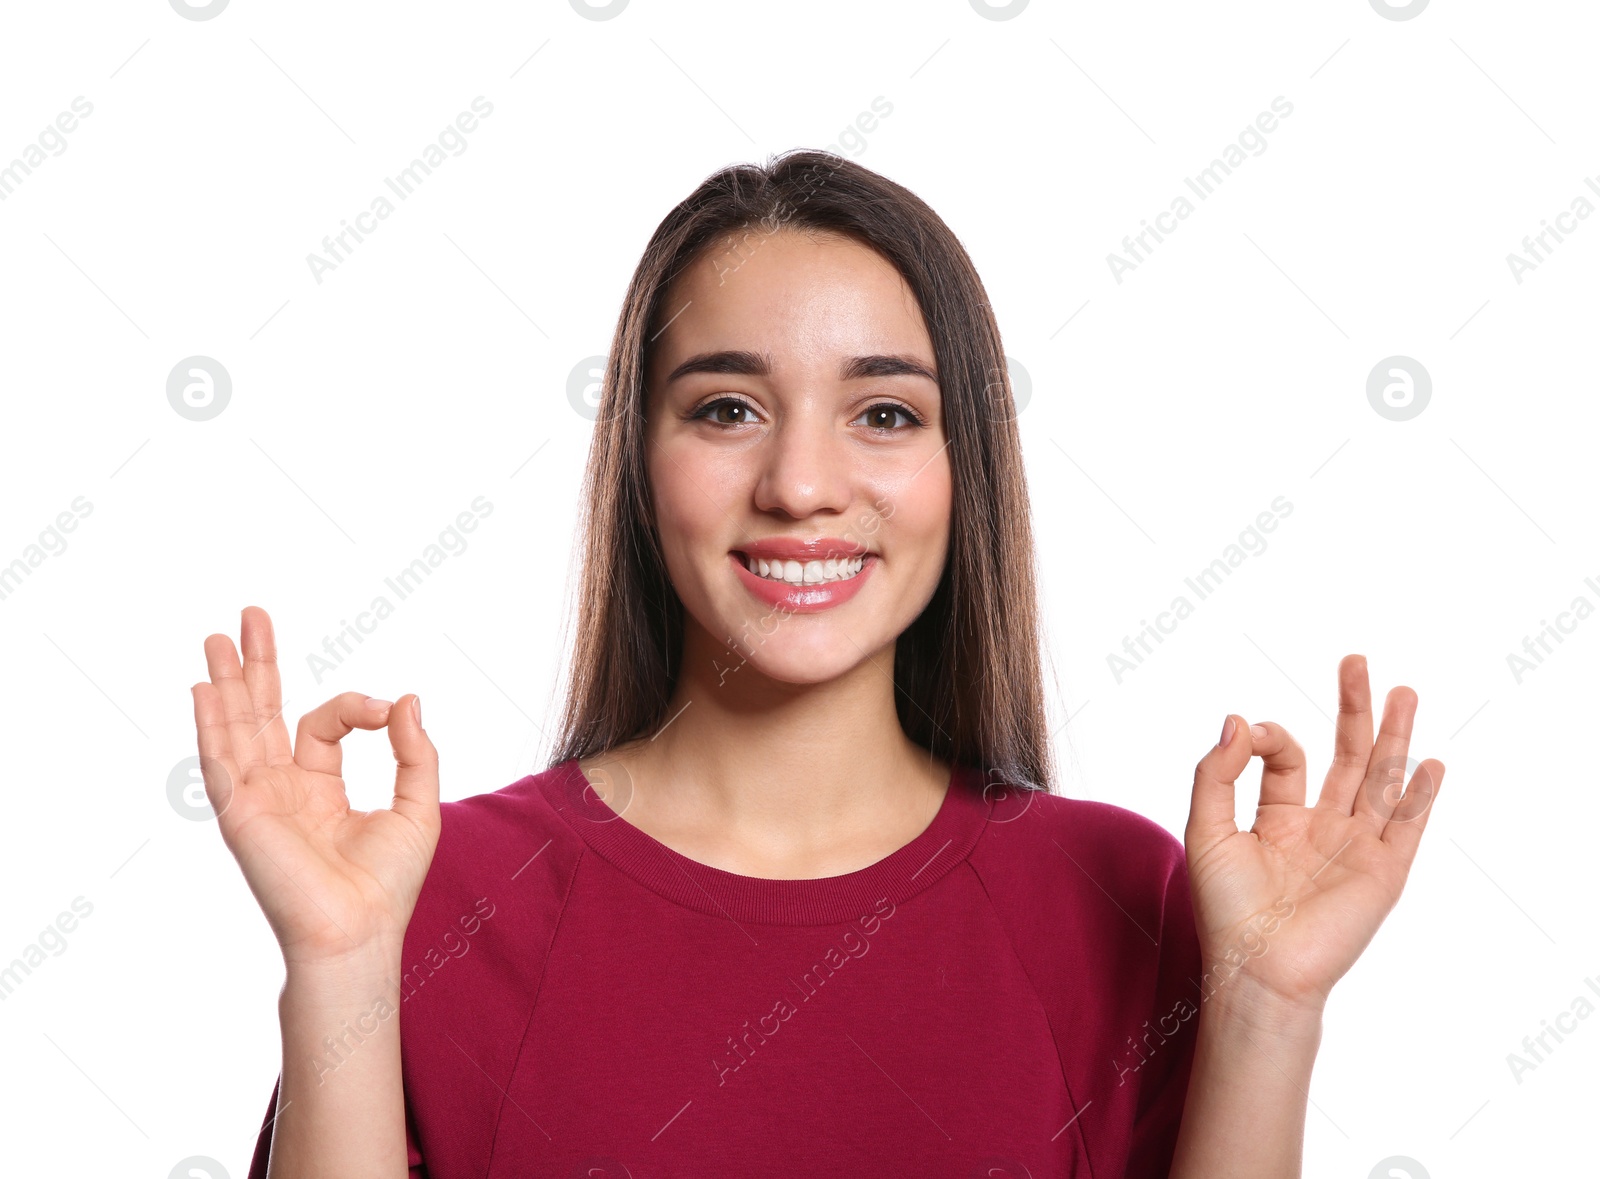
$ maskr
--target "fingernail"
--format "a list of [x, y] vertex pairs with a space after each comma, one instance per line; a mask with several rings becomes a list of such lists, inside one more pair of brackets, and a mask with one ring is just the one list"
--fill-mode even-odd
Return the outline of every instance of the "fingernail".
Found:
[[413, 713], [414, 719], [419, 727], [421, 723], [420, 716], [420, 697], [414, 695], [413, 700]]
[[1262, 726], [1257, 724], [1253, 724], [1248, 727], [1254, 739], [1264, 739], [1267, 735], [1267, 730]]
[[387, 709], [392, 705], [392, 701], [376, 698], [368, 697], [365, 701], [366, 707], [375, 711], [381, 711]]
[[1224, 748], [1228, 745], [1235, 730], [1235, 721], [1230, 714], [1225, 720], [1218, 745]]

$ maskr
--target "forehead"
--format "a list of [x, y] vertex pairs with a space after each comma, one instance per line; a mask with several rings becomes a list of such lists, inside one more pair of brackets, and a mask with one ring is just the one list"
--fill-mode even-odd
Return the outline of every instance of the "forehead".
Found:
[[691, 354], [713, 349], [744, 349], [771, 354], [776, 368], [835, 364], [839, 356], [891, 352], [916, 354], [933, 363], [932, 343], [915, 296], [891, 262], [869, 246], [847, 236], [782, 229], [770, 234], [757, 227], [716, 241], [670, 284], [657, 318], [665, 326], [653, 339], [652, 373], [663, 373]]

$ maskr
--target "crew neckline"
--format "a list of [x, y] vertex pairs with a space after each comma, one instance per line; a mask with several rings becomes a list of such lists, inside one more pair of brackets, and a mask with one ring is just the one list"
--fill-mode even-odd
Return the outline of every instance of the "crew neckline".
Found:
[[741, 922], [792, 925], [821, 924], [846, 921], [872, 913], [878, 904], [899, 904], [935, 883], [969, 855], [988, 820], [991, 803], [981, 786], [981, 774], [973, 767], [955, 764], [941, 804], [927, 827], [910, 841], [869, 866], [841, 875], [808, 879], [759, 878], [729, 872], [684, 856], [630, 823], [593, 792], [576, 756], [554, 766], [543, 778], [542, 788], [551, 805], [598, 855], [643, 886], [681, 906]]

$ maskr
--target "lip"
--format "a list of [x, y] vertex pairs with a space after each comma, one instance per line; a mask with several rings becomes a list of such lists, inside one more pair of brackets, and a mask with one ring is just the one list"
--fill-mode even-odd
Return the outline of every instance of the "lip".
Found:
[[[856, 555], [865, 555], [862, 570], [849, 580], [824, 582], [800, 586], [762, 577], [746, 568], [739, 554], [753, 550], [747, 549], [730, 552], [729, 559], [737, 577], [754, 596], [766, 604], [788, 613], [814, 613], [845, 604], [858, 593], [879, 562], [877, 555], [864, 552], [857, 547]], [[789, 557], [785, 550], [781, 559], [828, 559], [814, 554]], [[757, 546], [755, 553], [769, 560], [779, 559], [780, 555], [769, 556]], [[853, 555], [847, 550], [842, 550], [841, 555]]]
[[861, 544], [841, 538], [823, 538], [812, 541], [803, 541], [795, 538], [771, 537], [755, 540], [731, 552], [769, 560], [796, 560], [803, 563], [810, 560], [823, 560], [867, 555], [870, 551]]

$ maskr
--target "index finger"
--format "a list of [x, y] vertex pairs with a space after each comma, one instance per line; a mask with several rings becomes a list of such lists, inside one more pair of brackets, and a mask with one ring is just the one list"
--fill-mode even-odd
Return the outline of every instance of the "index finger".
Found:
[[297, 730], [293, 760], [303, 769], [336, 777], [342, 774], [341, 739], [357, 728], [372, 730], [386, 727], [392, 702], [368, 697], [359, 692], [350, 691], [337, 695], [301, 717]]

